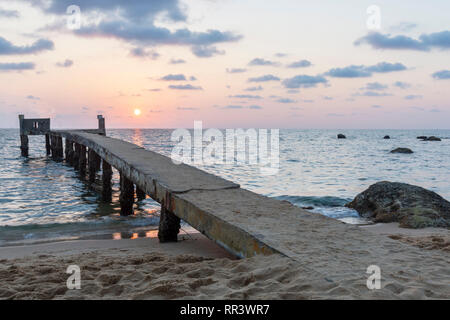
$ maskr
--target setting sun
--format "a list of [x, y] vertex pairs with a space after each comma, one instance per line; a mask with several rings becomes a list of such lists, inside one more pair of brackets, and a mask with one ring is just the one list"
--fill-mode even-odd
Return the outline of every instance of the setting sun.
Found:
[[135, 115], [137, 116], [141, 115], [141, 110], [139, 109], [135, 109], [134, 112]]

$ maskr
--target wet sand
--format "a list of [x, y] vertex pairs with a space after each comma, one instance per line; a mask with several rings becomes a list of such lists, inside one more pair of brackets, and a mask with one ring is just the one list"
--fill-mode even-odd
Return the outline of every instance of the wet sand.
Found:
[[[339, 278], [328, 277], [309, 268], [307, 264], [303, 264], [277, 254], [238, 260], [199, 233], [181, 236], [182, 242], [161, 244], [154, 238], [111, 240], [82, 240], [0, 248], [0, 299], [7, 299], [405, 299], [450, 298], [450, 285], [449, 254], [441, 248], [421, 249], [437, 258], [432, 265], [418, 260], [416, 268], [403, 270], [399, 268], [382, 273], [382, 288], [378, 290], [369, 290], [366, 285], [368, 275], [348, 274]], [[76, 264], [81, 268], [81, 290], [67, 290], [66, 281], [69, 276], [66, 272], [67, 266]], [[428, 230], [417, 232], [401, 229], [409, 237], [417, 238], [448, 234], [447, 230]], [[363, 227], [384, 237], [395, 235], [395, 225]], [[406, 241], [400, 240], [398, 257], [401, 261], [401, 249]], [[334, 264], [331, 259], [328, 267], [332, 270]], [[345, 247], [345, 241], [339, 239], [341, 247]]]

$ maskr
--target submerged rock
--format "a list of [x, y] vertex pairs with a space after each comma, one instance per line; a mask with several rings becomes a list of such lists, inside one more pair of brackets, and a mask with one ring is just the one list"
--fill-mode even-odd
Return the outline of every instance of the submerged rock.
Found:
[[411, 149], [407, 148], [397, 148], [389, 152], [392, 153], [397, 153], [410, 154], [414, 152]]
[[421, 139], [424, 140], [428, 138], [425, 136], [418, 136], [417, 139]]
[[437, 137], [433, 136], [428, 137], [425, 141], [441, 141], [441, 139]]
[[409, 228], [439, 227], [450, 228], [450, 202], [449, 202], [436, 193], [421, 187], [402, 183], [383, 181], [372, 185], [365, 191], [357, 195], [354, 200], [347, 204], [346, 207], [353, 208], [363, 217], [371, 219], [376, 222], [399, 222], [400, 227]]
[[339, 139], [346, 139], [346, 136], [343, 134], [338, 134], [337, 137]]
[[391, 136], [388, 135], [384, 136], [383, 140], [384, 139], [390, 139], [390, 137]]

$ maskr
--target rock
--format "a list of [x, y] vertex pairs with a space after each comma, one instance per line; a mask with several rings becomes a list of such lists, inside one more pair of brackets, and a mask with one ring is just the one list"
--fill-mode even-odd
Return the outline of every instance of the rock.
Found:
[[346, 139], [346, 136], [343, 134], [338, 134], [337, 137], [339, 139]]
[[312, 210], [315, 208], [312, 206], [307, 206], [305, 207], [300, 207], [303, 209], [308, 210]]
[[409, 228], [439, 227], [450, 228], [450, 202], [446, 200], [436, 193], [418, 186], [395, 182], [382, 181], [372, 185], [365, 191], [357, 195], [346, 207], [353, 208], [363, 217], [371, 219], [376, 222], [399, 222], [400, 227]]
[[390, 137], [391, 136], [388, 135], [384, 136], [383, 140], [384, 139], [390, 139]]
[[417, 139], [427, 140], [426, 139], [428, 138], [425, 136], [418, 136]]
[[414, 152], [411, 149], [407, 148], [397, 148], [389, 152], [392, 153], [397, 153], [410, 154]]
[[441, 141], [441, 139], [437, 137], [433, 136], [431, 136], [425, 139], [427, 140], [424, 141]]

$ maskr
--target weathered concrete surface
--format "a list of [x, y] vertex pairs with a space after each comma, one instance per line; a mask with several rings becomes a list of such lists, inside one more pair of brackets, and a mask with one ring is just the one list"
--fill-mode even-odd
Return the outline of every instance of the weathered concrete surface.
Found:
[[[400, 270], [417, 269], [417, 261], [432, 268], [437, 267], [436, 272], [449, 274], [450, 270], [441, 270], [439, 266], [450, 263], [449, 255], [438, 256], [384, 237], [372, 234], [356, 226], [348, 225], [333, 219], [306, 211], [287, 202], [273, 199], [242, 189], [236, 184], [189, 166], [173, 164], [169, 158], [116, 139], [80, 132], [61, 132], [75, 142], [83, 144], [91, 148], [154, 199], [163, 205], [165, 210], [171, 212], [235, 255], [242, 257], [248, 257], [258, 254], [280, 253], [295, 260], [304, 267], [318, 272], [332, 282], [341, 279], [352, 277], [365, 288], [366, 271], [369, 264], [375, 264], [381, 267], [382, 272], [389, 271], [396, 273]], [[443, 260], [436, 264], [436, 259]]]

